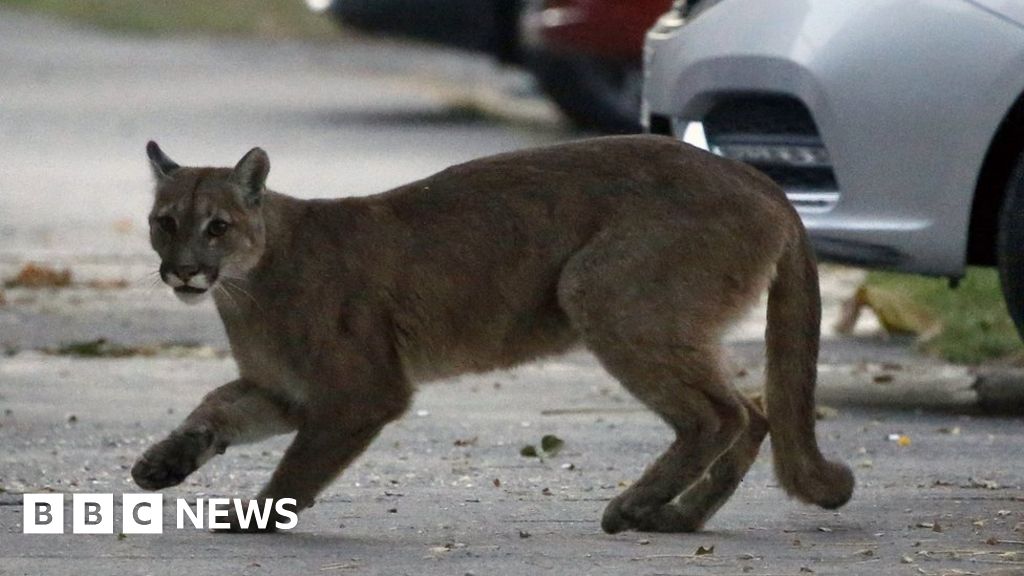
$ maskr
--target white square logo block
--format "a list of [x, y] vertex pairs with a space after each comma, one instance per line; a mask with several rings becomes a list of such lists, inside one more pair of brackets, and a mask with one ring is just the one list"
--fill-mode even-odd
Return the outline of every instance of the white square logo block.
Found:
[[64, 528], [63, 520], [64, 504], [64, 494], [23, 494], [23, 534], [63, 534]]
[[77, 494], [73, 494], [72, 512], [72, 532], [76, 534], [112, 534], [114, 530], [114, 518], [115, 512], [113, 494]]
[[127, 534], [161, 534], [163, 530], [163, 498], [161, 494], [132, 494], [124, 493], [122, 499], [122, 533]]

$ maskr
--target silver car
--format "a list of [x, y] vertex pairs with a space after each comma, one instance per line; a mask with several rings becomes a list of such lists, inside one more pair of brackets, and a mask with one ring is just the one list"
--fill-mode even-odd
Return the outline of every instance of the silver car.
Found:
[[651, 132], [672, 135], [722, 155], [751, 163], [778, 181], [799, 210], [822, 259], [959, 279], [967, 265], [998, 265], [1011, 315], [1024, 335], [1024, 0], [679, 0], [649, 33], [646, 42], [643, 122]]

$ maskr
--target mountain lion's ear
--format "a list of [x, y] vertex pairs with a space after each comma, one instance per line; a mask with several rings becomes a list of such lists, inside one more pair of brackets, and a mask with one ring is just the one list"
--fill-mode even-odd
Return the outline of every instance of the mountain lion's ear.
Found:
[[265, 183], [270, 167], [269, 158], [265, 151], [257, 147], [250, 150], [236, 165], [231, 177], [234, 182], [240, 185], [243, 191], [243, 199], [249, 207], [259, 204], [265, 189]]
[[167, 178], [180, 168], [180, 166], [164, 154], [155, 141], [148, 141], [146, 148], [147, 156], [149, 157], [151, 168], [155, 177], [158, 182]]

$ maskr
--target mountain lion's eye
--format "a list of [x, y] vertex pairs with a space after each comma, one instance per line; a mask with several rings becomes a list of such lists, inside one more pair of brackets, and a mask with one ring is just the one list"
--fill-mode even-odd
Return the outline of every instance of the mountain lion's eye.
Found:
[[219, 237], [225, 234], [229, 226], [228, 222], [220, 219], [213, 219], [207, 227], [207, 233], [212, 237]]
[[172, 235], [176, 232], [177, 226], [176, 222], [173, 217], [167, 216], [163, 216], [156, 219], [155, 221], [160, 228], [165, 232]]

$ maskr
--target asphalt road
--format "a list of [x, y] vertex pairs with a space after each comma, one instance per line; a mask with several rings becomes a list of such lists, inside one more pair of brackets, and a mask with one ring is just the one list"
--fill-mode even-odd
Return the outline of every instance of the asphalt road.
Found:
[[[391, 43], [278, 44], [120, 38], [0, 11], [0, 278], [11, 278], [29, 261], [71, 269], [75, 285], [57, 290], [6, 289], [0, 313], [0, 464], [0, 574], [508, 574], [1015, 574], [1024, 571], [1023, 469], [1019, 463], [1021, 419], [978, 416], [967, 392], [972, 378], [965, 370], [916, 357], [905, 342], [879, 340], [869, 323], [851, 340], [828, 334], [822, 358], [820, 398], [832, 408], [818, 426], [824, 450], [853, 464], [860, 485], [852, 502], [839, 512], [819, 511], [786, 499], [773, 482], [767, 448], [737, 493], [702, 533], [690, 535], [602, 534], [597, 523], [604, 505], [668, 444], [670, 434], [582, 352], [505, 372], [446, 381], [424, 387], [409, 414], [391, 427], [287, 534], [241, 537], [170, 528], [162, 535], [22, 535], [22, 492], [136, 493], [126, 470], [146, 445], [170, 430], [207, 390], [234, 377], [221, 330], [210, 305], [184, 308], [154, 281], [144, 225], [150, 186], [143, 146], [152, 137], [182, 164], [232, 164], [253, 145], [263, 146], [272, 157], [271, 187], [302, 197], [370, 194], [480, 155], [574, 137], [537, 103], [507, 97], [523, 86], [523, 77], [464, 56]], [[231, 449], [167, 495], [166, 525], [174, 525], [173, 498], [251, 495], [269, 474], [288, 439]], [[746, 388], [759, 382], [761, 315], [753, 314], [730, 337], [737, 377]], [[839, 299], [857, 284], [859, 272], [827, 268], [822, 280], [828, 318], [835, 317]], [[62, 345], [105, 337], [129, 357], [82, 358], [52, 352]], [[522, 457], [519, 451], [548, 433], [566, 441], [561, 453], [542, 459]], [[513, 113], [492, 106], [506, 98]]]

